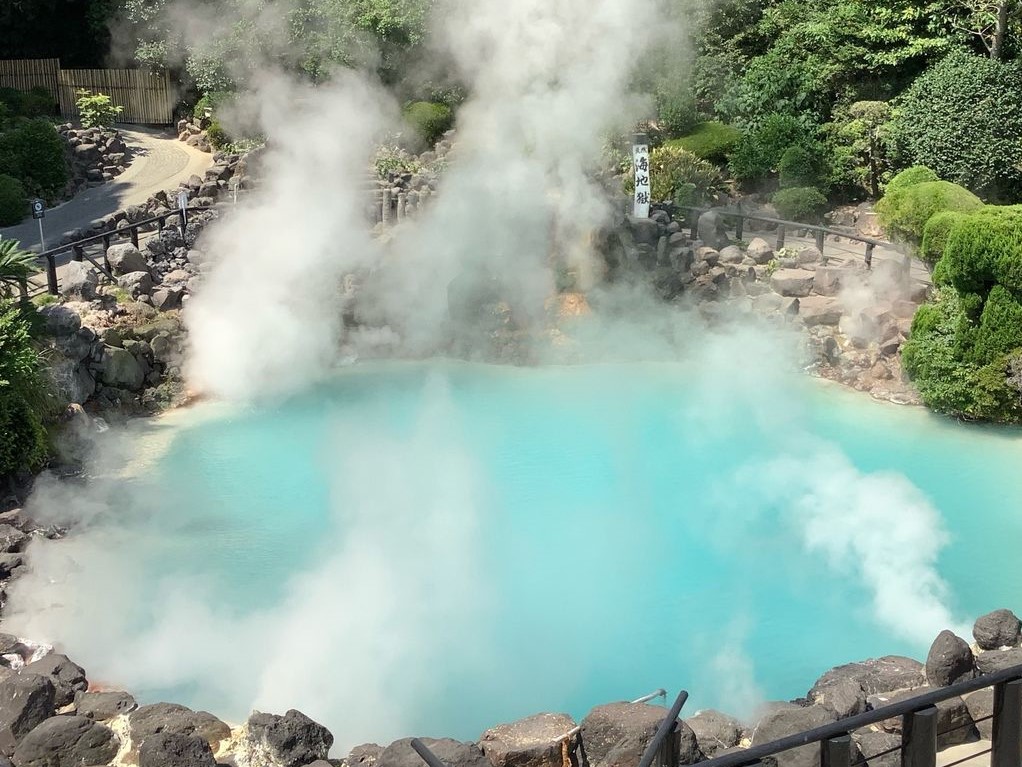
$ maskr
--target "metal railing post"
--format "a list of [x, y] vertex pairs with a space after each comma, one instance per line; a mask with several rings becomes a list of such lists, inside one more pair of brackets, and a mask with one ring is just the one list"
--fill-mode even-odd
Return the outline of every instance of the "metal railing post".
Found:
[[131, 241], [134, 247], [137, 248], [139, 247], [139, 242], [138, 227], [133, 225], [130, 229], [130, 233]]
[[851, 739], [850, 735], [847, 734], [828, 739], [822, 742], [821, 755], [821, 767], [849, 767], [851, 760]]
[[737, 214], [736, 223], [736, 240], [743, 240], [744, 230], [744, 217], [739, 209]]
[[778, 228], [776, 243], [776, 250], [780, 250], [784, 248], [785, 244], [786, 230], [784, 225], [779, 225]]
[[383, 193], [383, 197], [381, 215], [381, 221], [385, 227], [390, 225], [392, 209], [391, 208], [393, 195], [391, 189], [385, 189]]
[[1015, 679], [994, 686], [994, 700], [993, 705], [991, 767], [1019, 767], [1022, 763], [1022, 679]]
[[413, 738], [410, 742], [411, 746], [429, 767], [447, 767], [447, 765], [443, 762], [418, 738]]
[[[639, 767], [650, 767], [654, 759], [660, 752], [665, 740], [676, 731], [677, 720], [681, 710], [688, 697], [688, 692], [683, 690], [679, 694], [667, 715], [661, 723], [657, 731], [646, 747], [639, 762]], [[674, 759], [668, 763], [670, 767], [678, 764], [678, 758], [676, 752], [673, 756], [661, 755], [662, 760]], [[677, 737], [669, 737], [669, 747], [676, 751], [679, 745]]]
[[904, 715], [902, 729], [902, 767], [936, 767], [936, 747], [938, 709], [932, 705], [921, 710]]
[[825, 232], [822, 230], [817, 230], [815, 234], [815, 240], [817, 249], [819, 250], [822, 255], [825, 243]]
[[872, 262], [874, 249], [874, 243], [867, 243], [865, 255], [865, 264], [867, 269], [871, 269]]
[[54, 256], [51, 254], [46, 255], [47, 267], [47, 280], [48, 292], [52, 295], [59, 295], [58, 283], [55, 260]]
[[84, 256], [83, 247], [79, 244], [77, 244], [72, 247], [72, 260], [79, 262], [81, 262], [84, 260]]
[[689, 209], [690, 222], [690, 238], [694, 240], [698, 239], [698, 223], [700, 214], [698, 210], [694, 209]]

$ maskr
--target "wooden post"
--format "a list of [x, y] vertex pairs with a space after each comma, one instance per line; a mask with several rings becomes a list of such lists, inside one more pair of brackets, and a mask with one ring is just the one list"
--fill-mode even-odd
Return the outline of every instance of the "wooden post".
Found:
[[381, 220], [385, 227], [390, 225], [391, 220], [391, 209], [393, 197], [391, 189], [388, 188], [383, 191], [382, 212]]
[[698, 229], [699, 211], [696, 209], [692, 209], [688, 212], [691, 217], [690, 224], [691, 222], [690, 231], [690, 238], [694, 240], [698, 239]]
[[407, 194], [403, 191], [398, 193], [397, 202], [397, 220], [399, 223], [403, 221], [406, 215]]
[[72, 248], [72, 260], [79, 262], [82, 262], [84, 259], [84, 254], [83, 247], [79, 244], [75, 244]]
[[780, 250], [784, 248], [785, 244], [786, 231], [784, 225], [778, 225], [778, 229], [776, 242], [776, 246], [775, 250]]
[[130, 227], [130, 234], [132, 243], [135, 248], [139, 248], [139, 242], [138, 227], [134, 225]]
[[1014, 679], [994, 686], [994, 699], [993, 706], [991, 767], [1017, 767], [1022, 764], [1022, 679]]
[[48, 292], [52, 295], [59, 295], [58, 283], [55, 260], [54, 256], [51, 254], [46, 256], [47, 266], [47, 278]]
[[815, 236], [816, 247], [820, 252], [822, 254], [824, 250], [825, 242], [825, 232], [822, 230], [817, 230]]
[[736, 240], [743, 240], [744, 228], [744, 218], [739, 210], [737, 215], [736, 222]]
[[821, 767], [849, 767], [851, 762], [851, 739], [850, 735], [847, 734], [826, 740], [821, 743]]
[[867, 269], [871, 269], [872, 259], [873, 259], [874, 245], [873, 243], [867, 243], [865, 255], [865, 264]]
[[902, 767], [936, 767], [936, 746], [938, 709], [934, 705], [922, 710], [904, 715], [902, 729]]

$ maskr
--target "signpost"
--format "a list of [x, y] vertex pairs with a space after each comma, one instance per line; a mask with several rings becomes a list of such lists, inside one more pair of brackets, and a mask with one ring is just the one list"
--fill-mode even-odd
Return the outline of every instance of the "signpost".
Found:
[[636, 134], [633, 146], [633, 163], [635, 178], [635, 185], [633, 212], [633, 216], [637, 218], [649, 218], [651, 195], [651, 175], [648, 139], [644, 134]]
[[187, 217], [188, 195], [186, 191], [180, 191], [177, 198], [178, 206], [181, 212], [182, 230], [182, 236], [184, 231], [187, 226]]
[[40, 240], [40, 252], [46, 251], [43, 226], [43, 219], [45, 216], [45, 204], [44, 200], [36, 198], [31, 201], [32, 217], [38, 221]]

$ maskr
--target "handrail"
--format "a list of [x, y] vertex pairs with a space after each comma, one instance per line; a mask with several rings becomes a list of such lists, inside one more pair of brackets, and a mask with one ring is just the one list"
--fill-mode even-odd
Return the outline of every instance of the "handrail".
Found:
[[633, 704], [637, 704], [646, 703], [657, 698], [664, 698], [666, 704], [666, 699], [667, 691], [662, 688], [629, 702]]
[[688, 697], [688, 691], [682, 690], [678, 695], [673, 705], [659, 727], [653, 738], [648, 744], [639, 762], [639, 767], [649, 767], [667, 736], [674, 731], [678, 717], [682, 708]]
[[981, 676], [857, 715], [770, 742], [701, 762], [699, 767], [746, 767], [754, 764], [765, 758], [787, 750], [846, 735], [852, 731], [900, 716], [911, 714], [956, 697], [1007, 682], [1022, 679], [1022, 664], [993, 673]]
[[699, 208], [691, 206], [677, 206], [677, 209], [700, 214], [713, 211], [725, 216], [738, 217], [749, 220], [797, 229], [804, 229], [842, 237], [878, 247], [894, 247], [893, 243], [856, 234], [830, 228], [822, 225], [758, 216], [737, 211], [727, 207], [711, 208]]

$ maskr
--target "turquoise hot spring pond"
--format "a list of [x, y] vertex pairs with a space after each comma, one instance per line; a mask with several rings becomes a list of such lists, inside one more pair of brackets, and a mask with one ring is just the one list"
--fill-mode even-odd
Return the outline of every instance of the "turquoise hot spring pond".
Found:
[[567, 711], [579, 718], [594, 704], [637, 697], [660, 687], [690, 690], [689, 714], [705, 706], [747, 714], [760, 700], [800, 697], [823, 671], [842, 662], [892, 653], [924, 657], [931, 638], [949, 620], [957, 627], [996, 607], [1022, 608], [1020, 432], [956, 424], [914, 408], [898, 408], [798, 376], [734, 389], [678, 365], [642, 364], [515, 369], [433, 362], [357, 367], [273, 407], [200, 406], [163, 422], [142, 439], [160, 442], [112, 503], [119, 532], [77, 559], [83, 580], [104, 562], [125, 562], [137, 592], [111, 594], [122, 618], [105, 633], [83, 617], [65, 631], [67, 651], [97, 676], [128, 685], [144, 700], [171, 699], [239, 721], [252, 709], [298, 708], [323, 721], [347, 744], [416, 734], [474, 739], [488, 726], [540, 711]]

